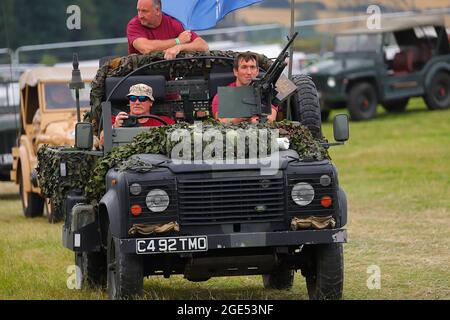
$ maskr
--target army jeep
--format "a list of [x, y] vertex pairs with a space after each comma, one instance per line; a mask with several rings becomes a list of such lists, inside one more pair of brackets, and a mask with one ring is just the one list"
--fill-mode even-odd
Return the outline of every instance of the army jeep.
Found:
[[[23, 210], [23, 214], [27, 217], [33, 217], [42, 216], [46, 209], [50, 222], [55, 222], [61, 218], [48, 201], [42, 195], [38, 185], [36, 172], [37, 160], [36, 154], [39, 148], [44, 145], [73, 145], [75, 136], [74, 131], [77, 120], [75, 110], [75, 99], [69, 87], [71, 76], [71, 68], [55, 67], [38, 67], [25, 72], [20, 76], [20, 132], [18, 146], [12, 149], [13, 162], [10, 174], [11, 180], [19, 184]], [[81, 104], [84, 111], [88, 111], [89, 101], [89, 83], [94, 77], [97, 68], [87, 68], [82, 70], [86, 84], [86, 89], [81, 94]]]
[[409, 99], [413, 97], [423, 97], [427, 106], [431, 111], [450, 108], [450, 54], [449, 39], [445, 26], [445, 19], [441, 16], [421, 16], [415, 17], [388, 19], [383, 19], [381, 29], [356, 29], [346, 31], [336, 34], [335, 39], [334, 57], [317, 63], [307, 68], [306, 73], [310, 74], [318, 89], [321, 101], [322, 121], [328, 117], [331, 109], [347, 107], [352, 120], [368, 120], [376, 117], [376, 110], [379, 102], [389, 112], [402, 112], [406, 109]]
[[[291, 289], [296, 269], [306, 278], [310, 299], [340, 299], [343, 291], [343, 255], [342, 244], [346, 241], [347, 205], [345, 193], [339, 185], [337, 169], [327, 155], [326, 150], [331, 144], [322, 137], [319, 102], [314, 84], [308, 76], [297, 76], [292, 79], [296, 86], [289, 105], [285, 101], [279, 105], [281, 121], [289, 108], [298, 121], [291, 124], [283, 124], [293, 146], [274, 154], [277, 164], [273, 172], [263, 174], [263, 163], [217, 162], [213, 164], [188, 157], [181, 164], [164, 152], [167, 140], [164, 135], [178, 125], [189, 130], [192, 122], [204, 120], [205, 126], [211, 113], [212, 99], [217, 92], [228, 95], [228, 99], [219, 98], [219, 114], [223, 106], [239, 110], [250, 104], [253, 112], [264, 118], [269, 112], [277, 80], [285, 66], [286, 49], [274, 63], [259, 54], [261, 76], [245, 93], [251, 95], [241, 99], [237, 108], [230, 105], [230, 101], [239, 101], [232, 92], [222, 93], [222, 89], [235, 79], [232, 70], [236, 52], [181, 53], [177, 59], [165, 61], [162, 54], [122, 57], [103, 64], [92, 84], [90, 114], [76, 126], [76, 143], [74, 148], [41, 148], [39, 155], [39, 181], [47, 197], [57, 197], [55, 201], [65, 213], [63, 232], [63, 245], [75, 252], [75, 260], [84, 286], [106, 286], [111, 299], [133, 298], [143, 294], [143, 277], [162, 275], [167, 278], [175, 274], [182, 274], [189, 281], [207, 281], [210, 277], [248, 275], [262, 275], [265, 288]], [[163, 122], [161, 127], [111, 127], [111, 115], [127, 108], [126, 95], [130, 86], [138, 83], [152, 85], [155, 101], [150, 117]], [[348, 138], [348, 121], [345, 115], [335, 119], [335, 140], [342, 145]], [[178, 119], [183, 116], [183, 122], [168, 127], [158, 115], [167, 115]], [[104, 132], [104, 147], [93, 148], [92, 136]], [[310, 146], [300, 140], [307, 139]]]

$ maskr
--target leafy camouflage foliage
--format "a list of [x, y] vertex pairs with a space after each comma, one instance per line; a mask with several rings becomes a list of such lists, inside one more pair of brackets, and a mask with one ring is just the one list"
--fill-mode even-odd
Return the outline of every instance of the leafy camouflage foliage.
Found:
[[[44, 145], [39, 150], [37, 154], [38, 162], [37, 173], [38, 171], [38, 183], [44, 196], [51, 199], [56, 208], [60, 208], [62, 202], [70, 190], [75, 189], [84, 190], [87, 182], [91, 176], [96, 164], [97, 156], [90, 152], [83, 152], [78, 150]], [[64, 172], [65, 170], [65, 176], [61, 176]]]
[[[157, 127], [149, 127], [148, 131], [139, 134], [129, 144], [114, 148], [103, 157], [96, 157], [90, 152], [82, 152], [71, 149], [60, 149], [46, 146], [41, 148], [38, 153], [38, 171], [39, 183], [45, 196], [53, 199], [55, 205], [59, 205], [71, 188], [84, 189], [86, 195], [90, 201], [98, 202], [105, 192], [105, 176], [112, 167], [122, 171], [132, 167], [140, 166], [145, 167], [146, 163], [137, 163], [135, 159], [129, 159], [135, 154], [161, 154], [170, 158], [172, 149], [178, 142], [170, 141], [171, 133], [178, 129], [186, 129], [191, 136], [191, 141], [193, 145], [195, 132], [202, 133], [213, 128], [222, 134], [226, 146], [226, 132], [253, 129], [279, 129], [279, 136], [288, 138], [291, 143], [291, 148], [298, 152], [300, 160], [317, 160], [330, 159], [327, 151], [312, 136], [307, 127], [298, 124], [286, 121], [270, 124], [260, 124], [254, 125], [247, 123], [243, 123], [235, 125], [218, 123], [213, 121], [207, 121], [202, 124], [202, 128], [200, 132], [192, 125], [185, 123], [179, 123], [174, 125]], [[60, 177], [60, 164], [66, 163], [67, 177]], [[249, 143], [252, 139], [247, 139], [245, 143], [245, 157], [249, 157]], [[192, 153], [187, 157], [192, 160], [198, 159], [194, 152], [194, 148], [190, 147]], [[222, 159], [226, 159], [226, 150], [224, 146], [222, 155], [213, 155]], [[212, 141], [203, 142], [203, 150]], [[271, 153], [270, 144], [268, 144], [267, 154]], [[267, 130], [269, 140], [271, 136], [271, 131]]]

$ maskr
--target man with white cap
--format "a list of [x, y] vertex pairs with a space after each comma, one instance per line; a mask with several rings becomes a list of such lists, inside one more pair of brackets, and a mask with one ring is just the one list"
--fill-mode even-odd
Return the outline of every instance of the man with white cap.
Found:
[[[149, 86], [145, 84], [137, 84], [130, 87], [129, 93], [127, 96], [130, 103], [130, 115], [147, 115], [151, 114], [151, 108], [155, 100], [153, 96], [153, 89]], [[114, 127], [122, 127], [124, 120], [128, 118], [128, 114], [125, 112], [119, 112], [117, 115], [112, 117], [112, 122]], [[141, 119], [138, 119], [139, 126], [160, 126], [164, 124], [156, 119], [149, 118], [145, 118]], [[158, 116], [164, 120], [169, 124], [174, 124], [175, 122], [173, 119], [167, 116], [162, 115]]]

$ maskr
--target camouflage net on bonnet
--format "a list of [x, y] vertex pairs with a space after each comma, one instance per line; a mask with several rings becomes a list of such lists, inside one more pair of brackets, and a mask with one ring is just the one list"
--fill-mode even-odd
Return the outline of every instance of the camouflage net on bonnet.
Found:
[[[127, 75], [138, 68], [153, 62], [164, 61], [164, 53], [160, 52], [156, 52], [148, 55], [140, 55], [134, 54], [111, 60], [98, 69], [97, 74], [91, 85], [90, 99], [91, 111], [85, 114], [84, 120], [92, 123], [96, 135], [101, 115], [101, 104], [104, 99], [105, 87], [105, 82], [108, 77], [122, 77]], [[232, 67], [234, 61], [226, 58], [234, 59], [240, 52], [230, 51], [221, 51], [213, 50], [208, 52], [181, 52], [176, 58], [191, 58], [193, 59], [180, 61], [168, 60], [164, 63], [156, 64], [150, 67], [146, 72], [166, 75], [170, 78], [180, 77], [191, 73], [195, 71], [200, 72], [210, 69], [215, 65], [223, 65]], [[267, 70], [273, 61], [261, 54], [254, 53], [257, 55], [259, 65], [262, 69]], [[216, 57], [209, 59], [199, 59], [197, 58], [206, 56]]]
[[[105, 157], [98, 157], [90, 153], [46, 146], [39, 149], [38, 156], [38, 174], [39, 184], [45, 197], [51, 198], [56, 205], [60, 205], [72, 188], [82, 189], [90, 202], [97, 203], [105, 192], [105, 176], [112, 167], [118, 170], [126, 170], [138, 164], [130, 160], [131, 156], [138, 154], [159, 154], [170, 157], [172, 149], [176, 143], [170, 140], [170, 133], [177, 129], [187, 129], [191, 136], [191, 141], [194, 141], [195, 128], [187, 123], [179, 123], [171, 126], [149, 127], [148, 131], [139, 134], [129, 144], [114, 148]], [[227, 130], [250, 129], [279, 129], [279, 136], [288, 138], [291, 144], [290, 148], [298, 152], [300, 160], [319, 160], [329, 159], [328, 152], [318, 141], [314, 139], [307, 127], [286, 121], [273, 124], [262, 124], [254, 125], [243, 123], [235, 125], [223, 124], [212, 121], [207, 121], [203, 123], [202, 131], [213, 128], [224, 134]], [[66, 177], [60, 176], [61, 162], [66, 164]], [[245, 141], [245, 156], [248, 157], [249, 144], [250, 138]], [[224, 153], [219, 156], [225, 159], [226, 148], [222, 148]], [[268, 134], [268, 141], [270, 141], [271, 130], [267, 130]], [[193, 148], [191, 148], [191, 159], [194, 159]], [[270, 154], [270, 143], [266, 154]], [[203, 148], [208, 143], [203, 142]]]

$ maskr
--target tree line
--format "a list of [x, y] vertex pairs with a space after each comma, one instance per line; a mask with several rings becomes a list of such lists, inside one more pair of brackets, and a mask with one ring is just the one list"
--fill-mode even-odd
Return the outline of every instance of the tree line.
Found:
[[[48, 43], [122, 37], [126, 37], [126, 25], [131, 18], [136, 15], [136, 0], [37, 0], [0, 0], [0, 48], [7, 48], [15, 49], [21, 46]], [[73, 4], [80, 8], [80, 29], [69, 29], [67, 24], [74, 20], [73, 12], [67, 13], [67, 8]]]

